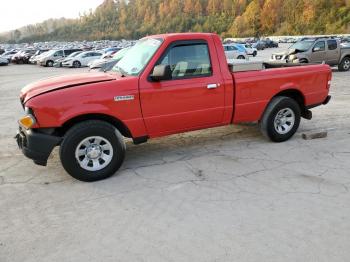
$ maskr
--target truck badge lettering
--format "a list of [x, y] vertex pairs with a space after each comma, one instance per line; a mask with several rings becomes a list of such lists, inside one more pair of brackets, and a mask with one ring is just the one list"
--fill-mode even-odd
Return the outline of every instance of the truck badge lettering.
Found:
[[119, 101], [134, 100], [134, 95], [128, 95], [124, 96], [118, 96], [114, 97], [114, 101], [118, 102]]

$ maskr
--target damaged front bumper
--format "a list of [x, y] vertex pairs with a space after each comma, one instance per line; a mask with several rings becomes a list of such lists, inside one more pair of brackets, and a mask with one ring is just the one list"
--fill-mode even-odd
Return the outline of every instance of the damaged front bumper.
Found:
[[17, 143], [23, 154], [27, 157], [33, 160], [35, 164], [40, 165], [47, 166], [47, 161], [54, 147], [60, 144], [63, 138], [52, 135], [44, 134], [32, 129], [27, 130], [21, 127], [20, 126], [15, 138]]

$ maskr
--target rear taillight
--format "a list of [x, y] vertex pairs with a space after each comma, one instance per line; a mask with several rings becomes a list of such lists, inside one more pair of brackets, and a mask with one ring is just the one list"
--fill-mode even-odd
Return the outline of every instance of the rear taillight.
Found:
[[327, 89], [330, 89], [332, 77], [332, 73], [330, 72], [328, 76]]

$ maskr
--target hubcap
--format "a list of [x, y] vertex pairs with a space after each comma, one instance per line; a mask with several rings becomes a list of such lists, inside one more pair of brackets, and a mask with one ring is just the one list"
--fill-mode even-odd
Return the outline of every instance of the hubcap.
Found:
[[281, 134], [285, 134], [289, 132], [293, 127], [295, 122], [295, 115], [293, 111], [289, 108], [285, 108], [285, 109], [280, 110], [277, 114], [274, 120], [274, 127], [277, 133]]
[[108, 165], [111, 161], [113, 156], [113, 148], [110, 142], [106, 139], [102, 137], [98, 136], [92, 136], [86, 138], [80, 142], [76, 149], [75, 153], [75, 157], [80, 166], [84, 169], [90, 171], [97, 171], [102, 169]]
[[345, 60], [344, 63], [344, 67], [343, 65], [344, 69], [349, 69], [350, 67], [350, 60]]

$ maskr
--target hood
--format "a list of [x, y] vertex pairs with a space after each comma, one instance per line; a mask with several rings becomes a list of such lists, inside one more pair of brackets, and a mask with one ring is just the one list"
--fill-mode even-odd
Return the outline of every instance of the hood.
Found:
[[108, 74], [98, 72], [92, 74], [90, 73], [86, 73], [74, 75], [63, 76], [53, 77], [37, 81], [26, 86], [22, 89], [20, 94], [20, 98], [23, 103], [34, 97], [39, 95], [57, 90], [66, 88], [70, 88], [87, 84], [96, 83], [115, 80], [116, 76]]
[[304, 52], [304, 51], [296, 49], [289, 49], [283, 52], [277, 53], [275, 53], [275, 55], [288, 56], [290, 55]]

